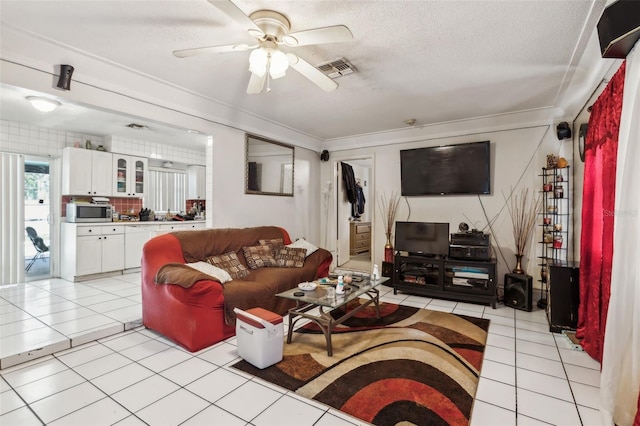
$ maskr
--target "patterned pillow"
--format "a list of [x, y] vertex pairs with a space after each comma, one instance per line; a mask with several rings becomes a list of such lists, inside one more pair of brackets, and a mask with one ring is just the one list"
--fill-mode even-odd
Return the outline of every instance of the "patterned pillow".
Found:
[[303, 267], [306, 255], [306, 248], [296, 248], [283, 246], [276, 249], [276, 253], [275, 258], [279, 267], [296, 267], [298, 268]]
[[216, 256], [212, 256], [206, 259], [206, 263], [207, 262], [215, 266], [223, 269], [227, 271], [233, 279], [240, 279], [244, 278], [248, 276], [250, 272], [240, 261], [236, 253], [232, 251], [230, 252]]
[[251, 269], [256, 269], [264, 267], [273, 267], [277, 266], [277, 262], [273, 256], [273, 251], [270, 245], [258, 245], [260, 246], [243, 247], [243, 251], [247, 265]]
[[275, 256], [276, 250], [282, 246], [284, 246], [283, 239], [263, 239], [259, 240], [259, 245], [266, 245], [270, 247], [274, 256]]

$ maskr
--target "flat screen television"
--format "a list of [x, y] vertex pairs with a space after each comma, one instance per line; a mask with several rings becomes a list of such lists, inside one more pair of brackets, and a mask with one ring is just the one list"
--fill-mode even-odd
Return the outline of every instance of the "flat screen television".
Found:
[[449, 223], [417, 222], [395, 222], [395, 245], [394, 249], [398, 251], [405, 251], [411, 254], [430, 256], [447, 256], [449, 253]]
[[401, 195], [406, 196], [484, 194], [491, 194], [490, 157], [490, 141], [403, 150], [400, 151], [401, 173]]

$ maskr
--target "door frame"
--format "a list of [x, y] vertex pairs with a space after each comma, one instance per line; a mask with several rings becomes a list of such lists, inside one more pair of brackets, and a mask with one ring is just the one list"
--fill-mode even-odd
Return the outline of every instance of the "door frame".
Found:
[[334, 189], [333, 200], [331, 226], [329, 235], [333, 235], [335, 239], [335, 256], [336, 254], [335, 265], [339, 264], [339, 249], [340, 238], [351, 238], [348, 234], [345, 236], [339, 235], [338, 218], [338, 200], [343, 191], [342, 182], [339, 181], [338, 167], [340, 167], [339, 163], [343, 162], [368, 160], [370, 163], [370, 174], [369, 176], [370, 194], [368, 202], [372, 203], [371, 214], [371, 266], [376, 262], [375, 256], [376, 238], [375, 228], [376, 216], [376, 189], [375, 153], [357, 155], [351, 154], [338, 154], [332, 155], [332, 184]]

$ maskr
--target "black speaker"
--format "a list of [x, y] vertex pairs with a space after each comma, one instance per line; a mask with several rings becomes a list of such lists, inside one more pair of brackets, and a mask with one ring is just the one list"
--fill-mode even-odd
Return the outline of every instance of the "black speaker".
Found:
[[70, 65], [60, 65], [60, 73], [58, 82], [57, 87], [64, 90], [70, 90], [71, 77], [74, 71], [74, 67]]
[[571, 128], [570, 128], [568, 123], [566, 122], [562, 122], [557, 125], [557, 136], [559, 140], [567, 139], [571, 138]]
[[328, 161], [330, 157], [329, 151], [327, 150], [323, 150], [320, 156], [321, 161]]
[[601, 56], [605, 58], [615, 58], [624, 59], [640, 37], [640, 1], [634, 0], [618, 0], [606, 7], [597, 25], [599, 39], [601, 51]]
[[504, 277], [504, 304], [515, 309], [524, 310], [528, 312], [532, 312], [532, 290], [533, 284], [531, 276], [527, 275], [511, 273], [507, 273]]
[[382, 265], [382, 276], [392, 278], [394, 273], [394, 264], [390, 262], [384, 262], [383, 260]]

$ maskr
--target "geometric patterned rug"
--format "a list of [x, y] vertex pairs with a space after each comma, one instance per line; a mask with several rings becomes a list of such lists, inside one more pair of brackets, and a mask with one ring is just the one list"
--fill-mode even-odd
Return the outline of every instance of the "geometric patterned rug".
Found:
[[[480, 373], [489, 324], [489, 320], [380, 302], [380, 319], [375, 318], [375, 307], [370, 305], [332, 331], [333, 357], [327, 357], [325, 337], [315, 324], [307, 324], [293, 334], [292, 344], [284, 344], [284, 357], [281, 362], [261, 370], [243, 360], [235, 364], [236, 368], [375, 425], [413, 424], [418, 425], [468, 425]], [[332, 316], [336, 318], [344, 313], [336, 312]]]

